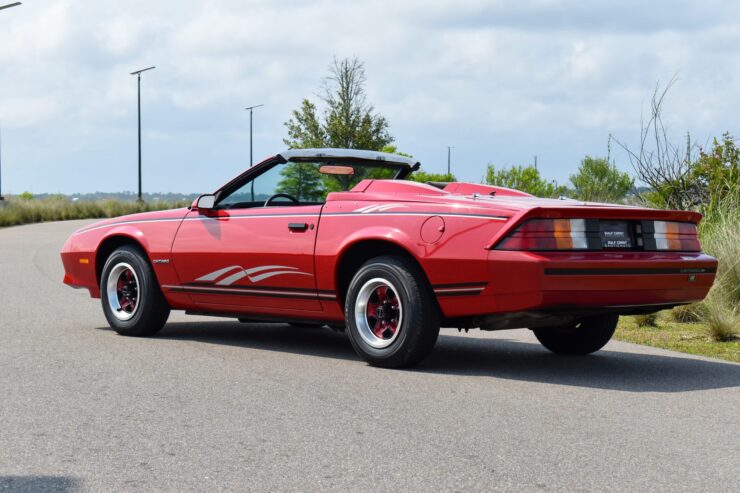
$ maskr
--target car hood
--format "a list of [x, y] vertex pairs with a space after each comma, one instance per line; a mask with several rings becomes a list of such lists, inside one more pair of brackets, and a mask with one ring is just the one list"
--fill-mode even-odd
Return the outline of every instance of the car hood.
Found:
[[163, 220], [183, 219], [190, 210], [187, 208], [180, 208], [174, 209], [148, 212], [125, 215], [107, 219], [101, 220], [86, 226], [76, 231], [75, 234], [93, 229], [97, 229], [101, 227], [134, 222], [141, 222]]

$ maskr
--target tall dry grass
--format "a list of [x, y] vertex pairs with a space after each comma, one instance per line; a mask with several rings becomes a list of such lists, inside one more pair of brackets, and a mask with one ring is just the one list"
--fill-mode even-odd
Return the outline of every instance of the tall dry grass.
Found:
[[40, 222], [78, 219], [107, 218], [129, 214], [189, 206], [189, 202], [170, 202], [164, 201], [144, 202], [108, 200], [94, 201], [72, 201], [62, 196], [48, 198], [41, 200], [10, 197], [0, 209], [0, 227], [19, 225]]
[[715, 283], [706, 299], [702, 304], [702, 317], [707, 325], [709, 334], [714, 340], [727, 340], [737, 336], [740, 332], [740, 196], [728, 196], [706, 212], [700, 230], [700, 236], [704, 251], [718, 259], [719, 264]]

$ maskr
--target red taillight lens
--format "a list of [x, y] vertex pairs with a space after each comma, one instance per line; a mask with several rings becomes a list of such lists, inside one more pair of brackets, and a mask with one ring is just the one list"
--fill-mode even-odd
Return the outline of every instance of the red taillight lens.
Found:
[[654, 221], [643, 221], [642, 224], [645, 250], [664, 251], [700, 251], [701, 247], [698, 239], [697, 228], [696, 224], [684, 222]]
[[540, 251], [577, 250], [606, 251], [677, 251], [693, 252], [700, 251], [701, 247], [697, 235], [697, 225], [689, 222], [657, 221], [650, 220], [576, 219], [536, 219], [528, 220], [517, 228], [507, 237], [500, 242], [495, 248], [502, 250]]
[[496, 247], [505, 250], [589, 250], [589, 244], [587, 230], [587, 221], [583, 219], [533, 219], [524, 223]]

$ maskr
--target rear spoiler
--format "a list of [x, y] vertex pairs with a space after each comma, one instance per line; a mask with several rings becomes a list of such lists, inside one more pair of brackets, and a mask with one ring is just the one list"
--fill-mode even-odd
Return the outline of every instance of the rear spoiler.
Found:
[[[444, 191], [458, 195], [470, 195], [474, 194], [494, 196], [507, 196], [534, 197], [527, 193], [517, 190], [504, 187], [490, 185], [459, 182], [452, 182], [446, 184], [443, 188]], [[434, 183], [429, 183], [435, 186], [438, 186]]]

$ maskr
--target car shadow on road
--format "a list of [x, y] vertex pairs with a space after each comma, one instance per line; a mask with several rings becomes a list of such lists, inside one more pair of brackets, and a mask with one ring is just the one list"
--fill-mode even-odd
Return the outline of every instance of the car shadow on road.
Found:
[[[617, 390], [629, 392], [680, 392], [721, 388], [740, 387], [740, 365], [718, 361], [701, 360], [675, 353], [670, 355], [644, 354], [606, 349], [589, 356], [574, 357], [554, 355], [535, 343], [499, 338], [490, 339], [445, 335], [443, 331], [432, 354], [418, 366], [408, 371], [451, 375], [491, 377], [553, 384]], [[345, 335], [326, 329], [296, 328], [281, 324], [243, 324], [232, 322], [169, 323], [157, 338], [171, 340], [188, 340], [336, 359], [359, 361]]]
[[81, 481], [75, 478], [66, 476], [45, 476], [41, 475], [21, 476], [8, 476], [0, 475], [0, 492], [5, 492], [24, 493], [47, 492], [70, 493], [82, 490], [82, 486]]

